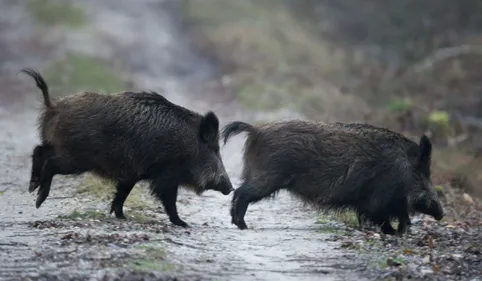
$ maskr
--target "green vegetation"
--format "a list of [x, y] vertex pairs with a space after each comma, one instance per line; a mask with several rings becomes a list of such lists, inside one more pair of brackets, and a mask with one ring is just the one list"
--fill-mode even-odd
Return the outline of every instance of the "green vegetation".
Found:
[[126, 84], [115, 70], [104, 62], [96, 58], [76, 53], [71, 53], [52, 63], [44, 72], [45, 78], [51, 89], [56, 93], [60, 95], [66, 95], [82, 91], [91, 91], [105, 93], [111, 93], [125, 90]]
[[428, 124], [430, 129], [435, 133], [443, 137], [448, 137], [450, 133], [451, 128], [450, 127], [450, 117], [448, 113], [444, 111], [433, 111], [428, 117]]
[[342, 222], [347, 226], [353, 228], [359, 227], [358, 226], [358, 220], [355, 213], [351, 211], [347, 211], [345, 212], [336, 212], [323, 214], [319, 215], [318, 219], [316, 223], [319, 224], [327, 224], [331, 222], [329, 221], [338, 221]]
[[85, 14], [83, 10], [79, 7], [72, 1], [60, 0], [62, 1], [50, 0], [30, 0], [27, 4], [27, 9], [38, 23], [49, 26], [54, 25], [60, 25], [65, 26], [71, 28], [78, 28], [86, 24], [87, 19]]
[[130, 268], [136, 271], [153, 271], [151, 270], [166, 272], [171, 271], [176, 267], [165, 260], [166, 254], [163, 248], [158, 247], [146, 245], [141, 245], [136, 247], [138, 249], [142, 251], [141, 257], [135, 259], [130, 262], [129, 265]]
[[61, 215], [57, 218], [64, 219], [75, 219], [73, 220], [82, 219], [88, 219], [101, 220], [105, 220], [107, 217], [107, 213], [96, 210], [89, 210], [83, 211], [75, 210], [69, 215]]
[[[93, 199], [101, 201], [107, 201], [112, 199], [115, 192], [115, 186], [109, 181], [99, 177], [90, 174], [85, 177], [83, 184], [77, 189], [77, 194], [85, 196], [91, 196]], [[124, 207], [131, 208], [137, 211], [144, 210], [152, 208], [155, 204], [153, 199], [144, 187], [136, 185], [131, 192], [127, 198]]]
[[387, 105], [387, 109], [391, 112], [404, 112], [412, 109], [412, 101], [409, 99], [404, 99], [400, 100], [395, 100], [391, 102]]
[[[146, 215], [145, 211], [150, 210], [155, 206], [154, 200], [143, 186], [135, 186], [126, 200], [124, 207], [125, 214], [128, 219], [141, 224], [148, 223], [152, 223], [157, 221], [155, 217], [153, 216]], [[89, 174], [85, 178], [82, 185], [77, 189], [76, 196], [88, 196], [97, 201], [102, 202], [113, 200], [112, 199], [115, 193], [115, 188], [113, 184], [107, 180]]]
[[348, 233], [346, 231], [339, 228], [335, 226], [331, 226], [325, 225], [327, 226], [323, 226], [318, 229], [317, 232], [325, 234], [329, 234], [344, 235]]
[[[104, 221], [107, 220], [114, 219], [114, 217], [109, 215], [108, 210], [95, 210], [89, 209], [87, 210], [74, 210], [71, 214], [67, 215], [61, 215], [57, 217], [60, 219], [68, 219], [79, 220], [88, 219]], [[141, 224], [151, 224], [159, 222], [153, 217], [148, 216], [141, 212], [137, 211], [131, 210], [126, 216], [129, 221], [135, 222]]]

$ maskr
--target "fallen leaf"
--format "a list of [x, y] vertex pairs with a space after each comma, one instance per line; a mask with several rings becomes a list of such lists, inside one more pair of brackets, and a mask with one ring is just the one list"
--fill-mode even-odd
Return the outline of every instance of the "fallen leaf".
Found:
[[411, 255], [416, 254], [416, 252], [410, 249], [405, 249], [404, 248], [403, 253], [407, 255]]
[[441, 268], [437, 265], [433, 265], [432, 269], [433, 269], [434, 272], [438, 272], [440, 269]]

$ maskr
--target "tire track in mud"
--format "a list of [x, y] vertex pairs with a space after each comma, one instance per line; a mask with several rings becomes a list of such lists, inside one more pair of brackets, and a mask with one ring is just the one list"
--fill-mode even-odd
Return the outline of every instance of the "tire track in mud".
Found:
[[[159, 243], [166, 250], [166, 260], [178, 266], [169, 273], [191, 280], [329, 280], [354, 280], [353, 272], [356, 268], [355, 257], [339, 250], [334, 250], [338, 243], [329, 241], [328, 235], [317, 232], [315, 212], [303, 206], [283, 192], [273, 201], [264, 201], [250, 206], [246, 218], [249, 229], [242, 231], [230, 224], [229, 210], [231, 195], [226, 196], [210, 191], [199, 197], [190, 192], [180, 191], [178, 202], [179, 215], [191, 225], [190, 230], [171, 226], [164, 214], [157, 214], [158, 225], [144, 226], [131, 221], [119, 222], [114, 220], [99, 223], [62, 221], [57, 216], [85, 206], [93, 206], [107, 211], [107, 201], [100, 205], [87, 199], [71, 198], [76, 185], [80, 179], [58, 176], [54, 178], [51, 195], [39, 210], [34, 207], [34, 195], [26, 193], [30, 171], [30, 153], [38, 139], [35, 125], [40, 97], [33, 86], [20, 84], [10, 96], [1, 96], [0, 117], [0, 155], [2, 160], [0, 177], [1, 189], [6, 190], [1, 196], [0, 213], [0, 279], [19, 280], [19, 276], [29, 276], [33, 281], [43, 277], [49, 280], [86, 279], [100, 280], [106, 276], [116, 277], [125, 280], [134, 280], [131, 268], [121, 271], [115, 269], [123, 266], [135, 250], [128, 244], [136, 242], [133, 234], [144, 233], [152, 243]], [[83, 7], [92, 23], [82, 31], [65, 34], [63, 42], [55, 47], [56, 52], [71, 50], [119, 61], [137, 88], [163, 91], [169, 100], [198, 111], [214, 110], [220, 115], [221, 126], [234, 119], [252, 120], [258, 118], [270, 119], [292, 117], [293, 113], [252, 116], [248, 117], [234, 103], [216, 102], [216, 97], [204, 94], [198, 86], [212, 78], [215, 72], [212, 66], [189, 50], [187, 38], [182, 37], [177, 16], [178, 1], [162, 0], [117, 1], [81, 0], [76, 2]], [[244, 136], [232, 138], [222, 150], [223, 159], [234, 185], [238, 186]], [[22, 67], [36, 67], [44, 63], [38, 50], [32, 51], [20, 60], [21, 55], [8, 57], [11, 67], [2, 69], [18, 84], [31, 82], [12, 75]], [[23, 23], [24, 14], [16, 3], [6, 1], [0, 7], [10, 11], [3, 25], [27, 30], [32, 28], [32, 23]], [[10, 40], [14, 31], [3, 31], [1, 44], [10, 43], [13, 50], [28, 43], [20, 39]], [[87, 243], [71, 243], [63, 239], [72, 232], [86, 238], [91, 233], [94, 238]], [[112, 242], [95, 242], [96, 235], [111, 235], [117, 232], [126, 242], [122, 244], [114, 237]], [[164, 280], [169, 275], [143, 274], [145, 280]], [[33, 36], [31, 32], [23, 30], [23, 36]], [[34, 221], [47, 221], [52, 227]]]

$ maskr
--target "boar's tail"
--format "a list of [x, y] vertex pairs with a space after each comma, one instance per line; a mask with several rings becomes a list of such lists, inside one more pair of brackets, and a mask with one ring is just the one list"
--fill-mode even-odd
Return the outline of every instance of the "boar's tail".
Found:
[[34, 79], [38, 88], [42, 91], [45, 106], [48, 108], [52, 108], [54, 106], [53, 105], [50, 99], [49, 90], [47, 85], [45, 81], [38, 71], [28, 68], [26, 68], [19, 71], [25, 73]]
[[252, 133], [256, 131], [255, 127], [247, 123], [239, 121], [235, 121], [235, 122], [230, 123], [224, 127], [221, 134], [225, 145], [227, 141], [231, 136], [232, 136], [236, 135], [242, 132], [245, 132]]

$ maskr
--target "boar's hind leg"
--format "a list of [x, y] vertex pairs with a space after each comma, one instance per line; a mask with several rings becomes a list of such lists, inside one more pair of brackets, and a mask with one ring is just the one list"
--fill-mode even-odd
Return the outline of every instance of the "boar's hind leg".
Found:
[[116, 193], [114, 198], [112, 202], [111, 209], [110, 213], [115, 212], [115, 214], [116, 218], [121, 219], [126, 219], [123, 212], [123, 206], [125, 202], [126, 199], [135, 185], [136, 181], [122, 181], [117, 183], [116, 188]]
[[244, 220], [245, 215], [249, 204], [257, 202], [267, 197], [276, 191], [276, 189], [268, 188], [258, 189], [247, 183], [243, 183], [239, 188], [235, 190], [232, 200], [231, 209], [231, 215], [232, 219], [231, 223], [236, 225], [240, 229], [247, 229], [247, 226]]
[[53, 148], [44, 146], [43, 153], [44, 164], [41, 172], [39, 181], [40, 185], [37, 195], [36, 208], [39, 208], [49, 195], [50, 190], [52, 182], [54, 176], [58, 174], [64, 175], [73, 174], [79, 174], [87, 170], [75, 165], [75, 159], [67, 159], [57, 158], [54, 154]]
[[45, 159], [44, 158], [44, 147], [39, 145], [38, 145], [34, 148], [32, 156], [32, 164], [30, 181], [29, 185], [29, 189], [28, 189], [30, 193], [34, 191], [36, 188], [40, 186], [40, 178], [42, 173], [42, 169], [44, 164]]
[[170, 183], [169, 181], [165, 181], [161, 182], [161, 179], [156, 179], [151, 186], [151, 191], [162, 203], [171, 223], [178, 226], [184, 227], [188, 227], [189, 225], [181, 219], [178, 214], [176, 205], [178, 189], [178, 184]]
[[40, 187], [37, 194], [36, 204], [36, 208], [39, 208], [46, 199], [48, 197], [50, 190], [53, 178], [56, 173], [54, 165], [52, 165], [50, 160], [46, 160], [45, 164], [41, 173], [40, 180]]

